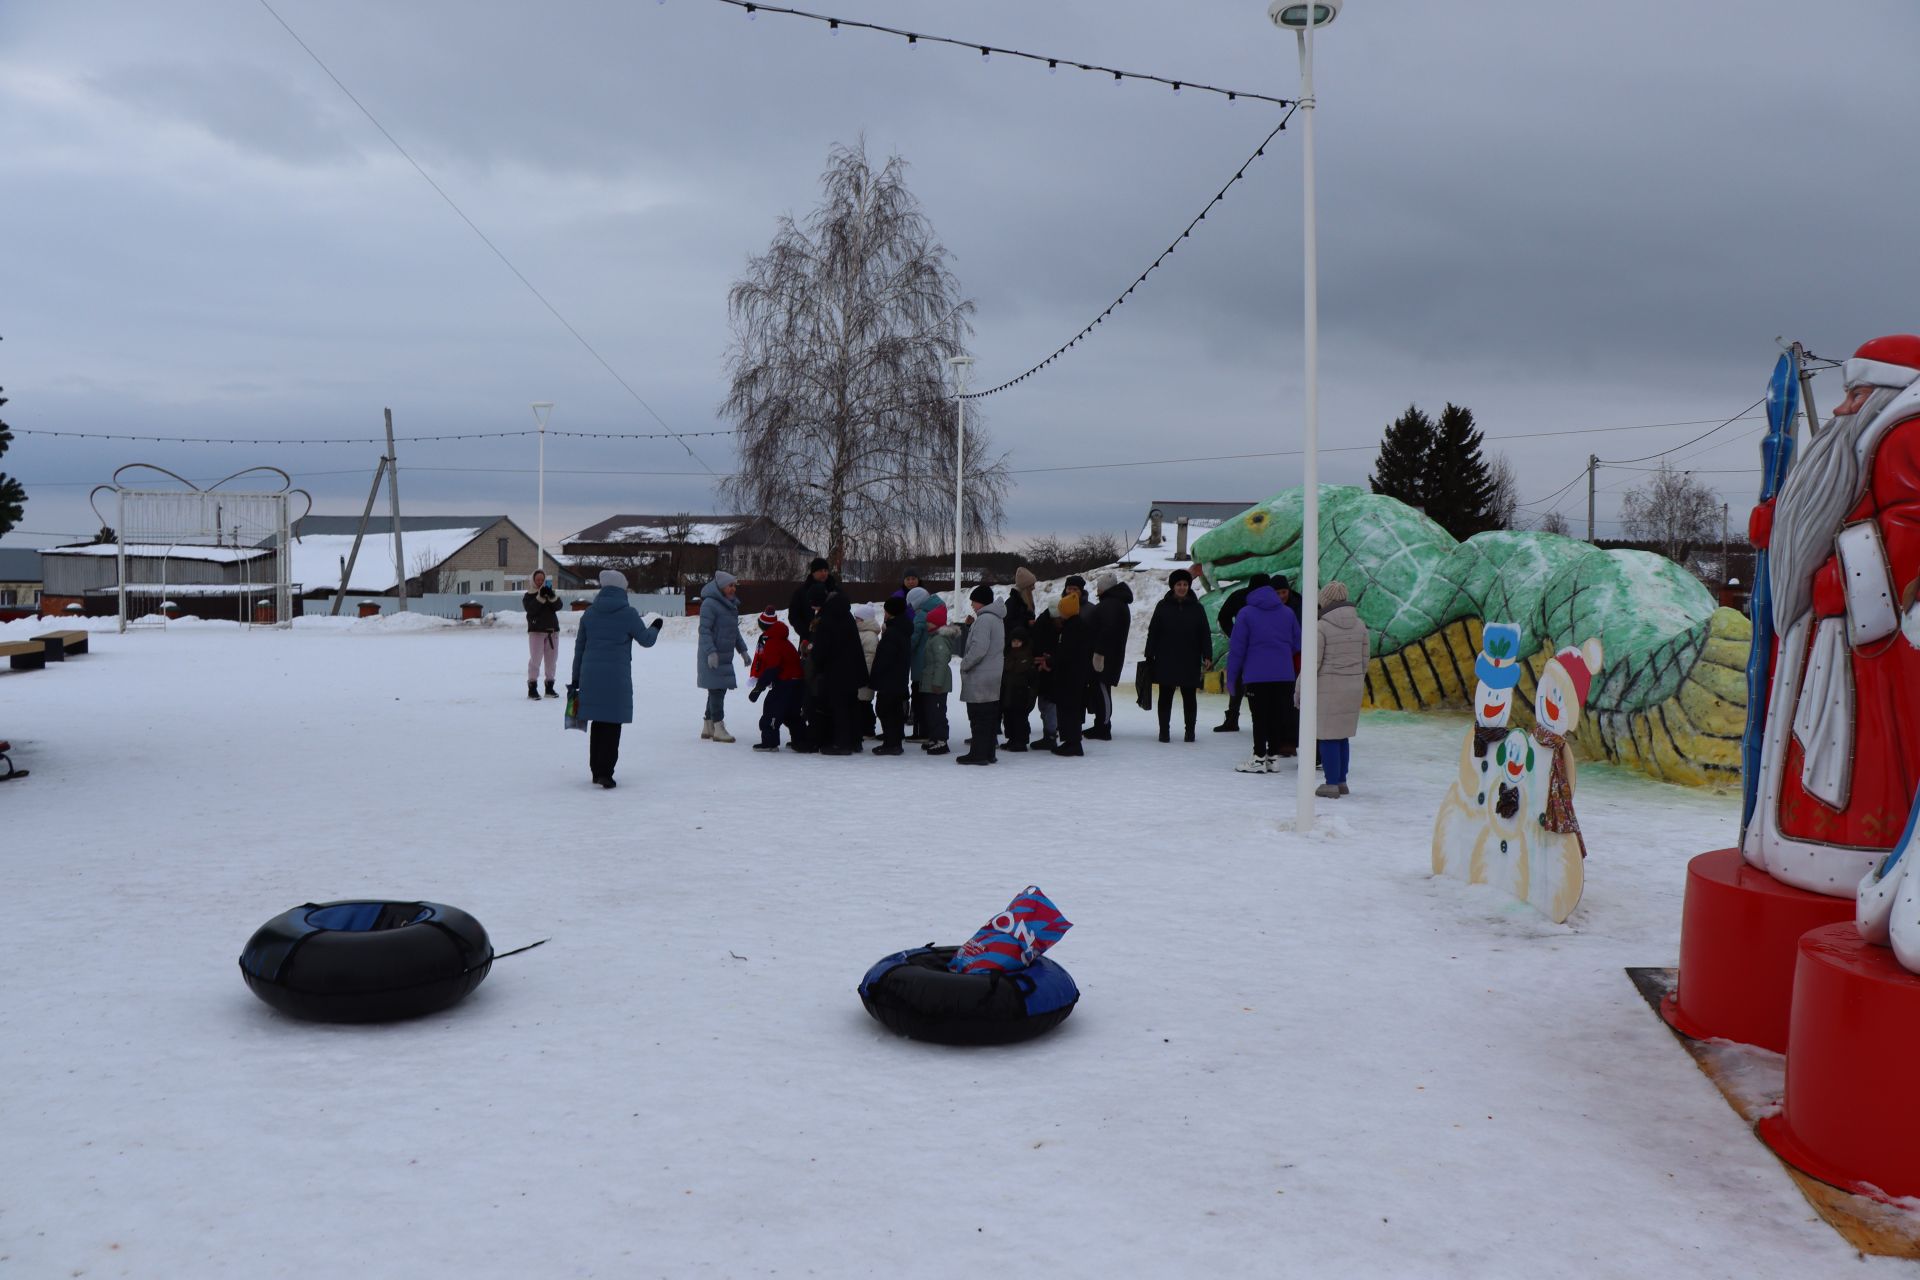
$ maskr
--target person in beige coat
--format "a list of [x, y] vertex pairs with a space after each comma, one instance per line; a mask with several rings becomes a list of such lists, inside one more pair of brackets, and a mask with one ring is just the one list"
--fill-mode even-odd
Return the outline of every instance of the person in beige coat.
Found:
[[1314, 793], [1322, 797], [1337, 797], [1349, 794], [1347, 783], [1351, 738], [1356, 734], [1368, 662], [1369, 631], [1349, 599], [1346, 585], [1336, 580], [1325, 585], [1319, 593], [1317, 661], [1317, 714], [1316, 737], [1325, 780]]

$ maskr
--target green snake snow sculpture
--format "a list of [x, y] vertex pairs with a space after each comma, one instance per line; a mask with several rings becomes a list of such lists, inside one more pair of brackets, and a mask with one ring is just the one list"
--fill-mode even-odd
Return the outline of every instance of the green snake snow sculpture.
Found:
[[[1518, 623], [1528, 655], [1515, 717], [1531, 705], [1540, 671], [1553, 652], [1600, 637], [1608, 660], [1592, 687], [1576, 739], [1584, 755], [1638, 768], [1656, 777], [1689, 784], [1737, 783], [1746, 706], [1745, 667], [1752, 634], [1746, 617], [1716, 605], [1699, 581], [1663, 556], [1628, 550], [1602, 550], [1576, 539], [1543, 533], [1493, 532], [1458, 541], [1430, 519], [1396, 500], [1352, 486], [1320, 487], [1320, 582], [1343, 581], [1372, 635], [1366, 705], [1393, 710], [1468, 709], [1475, 688], [1474, 665], [1485, 620]], [[1230, 586], [1260, 572], [1299, 577], [1302, 493], [1293, 488], [1206, 533], [1192, 548], [1212, 589], [1204, 600], [1215, 616]]]

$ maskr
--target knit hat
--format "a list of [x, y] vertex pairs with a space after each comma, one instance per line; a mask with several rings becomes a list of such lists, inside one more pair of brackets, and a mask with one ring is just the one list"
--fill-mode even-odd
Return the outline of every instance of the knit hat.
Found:
[[969, 600], [976, 604], [983, 605], [992, 603], [994, 597], [992, 589], [984, 585], [974, 587], [969, 596]]
[[1056, 608], [1056, 612], [1061, 619], [1068, 619], [1078, 616], [1081, 602], [1079, 592], [1070, 590], [1063, 594]]
[[1336, 580], [1328, 583], [1321, 589], [1318, 601], [1319, 609], [1324, 610], [1336, 604], [1348, 602], [1349, 597], [1348, 590], [1345, 584]]
[[853, 607], [852, 612], [855, 618], [861, 620], [872, 621], [876, 618], [873, 605], [869, 603], [863, 603]]
[[1086, 584], [1085, 578], [1077, 574], [1068, 576], [1064, 581], [1065, 587], [1084, 591]]
[[1016, 570], [1014, 577], [1014, 589], [1024, 594], [1030, 593], [1038, 580], [1029, 568], [1022, 566]]
[[918, 570], [913, 568], [907, 568], [902, 573], [903, 584], [905, 579], [911, 578], [918, 582], [922, 576]]
[[736, 583], [738, 579], [733, 575], [723, 570], [715, 573], [712, 580], [714, 584], [723, 590], [727, 587]]
[[1284, 574], [1276, 574], [1271, 577], [1269, 584], [1278, 591], [1288, 591], [1292, 590], [1289, 577]]
[[828, 561], [823, 557], [816, 557], [810, 562], [809, 569], [809, 574], [824, 570], [830, 570], [831, 567]]
[[1192, 574], [1187, 569], [1176, 569], [1169, 576], [1168, 580], [1169, 586], [1176, 586], [1182, 583], [1192, 583]]
[[760, 628], [765, 629], [779, 621], [778, 616], [774, 610], [769, 609], [758, 615], [757, 622]]
[[883, 603], [884, 611], [889, 618], [904, 616], [905, 602], [900, 596], [890, 596]]
[[916, 587], [906, 593], [905, 599], [907, 604], [917, 610], [932, 594], [923, 587]]
[[[1272, 585], [1272, 580], [1268, 574], [1258, 571], [1249, 578], [1247, 585], [1250, 590]], [[1284, 586], [1284, 578], [1281, 582]]]
[[1115, 573], [1109, 572], [1101, 575], [1097, 584], [1098, 590], [1102, 596], [1119, 585], [1119, 578]]
[[1598, 666], [1601, 654], [1599, 642], [1596, 638], [1580, 648], [1568, 647], [1557, 652], [1550, 661], [1558, 663], [1566, 672], [1572, 682], [1577, 699], [1584, 706], [1593, 678], [1593, 668]]
[[599, 584], [602, 588], [614, 587], [624, 591], [629, 589], [628, 581], [624, 574], [617, 570], [611, 569], [604, 569], [599, 576]]

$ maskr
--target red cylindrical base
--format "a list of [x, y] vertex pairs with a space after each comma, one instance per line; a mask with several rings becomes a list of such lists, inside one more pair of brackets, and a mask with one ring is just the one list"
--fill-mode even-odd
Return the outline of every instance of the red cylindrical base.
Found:
[[1814, 894], [1783, 883], [1746, 863], [1737, 848], [1702, 854], [1690, 860], [1684, 902], [1677, 992], [1663, 1003], [1662, 1014], [1673, 1028], [1694, 1039], [1724, 1038], [1784, 1053], [1787, 1048], [1799, 940], [1810, 929], [1854, 919], [1855, 901]]
[[1920, 977], [1903, 969], [1890, 949], [1867, 943], [1851, 922], [1810, 931], [1799, 943], [1782, 1113], [1761, 1121], [1759, 1134], [1782, 1159], [1815, 1178], [1855, 1193], [1896, 1197], [1920, 1196], [1920, 1102], [1904, 1085], [1900, 1068], [1920, 1056]]

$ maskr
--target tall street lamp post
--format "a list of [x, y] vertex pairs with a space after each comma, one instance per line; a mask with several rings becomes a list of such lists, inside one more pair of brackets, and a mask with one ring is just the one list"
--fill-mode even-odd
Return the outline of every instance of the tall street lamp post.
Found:
[[[539, 436], [537, 540], [535, 551], [535, 571], [543, 570], [545, 557], [544, 536], [544, 443], [548, 420], [554, 402], [531, 402], [531, 408], [535, 418]], [[531, 575], [527, 587], [532, 590]]]
[[1272, 0], [1268, 14], [1276, 26], [1296, 33], [1299, 50], [1301, 88], [1298, 105], [1302, 115], [1304, 230], [1304, 310], [1306, 398], [1303, 449], [1302, 579], [1302, 616], [1301, 671], [1298, 684], [1301, 737], [1297, 786], [1297, 831], [1307, 831], [1314, 822], [1315, 772], [1309, 763], [1309, 744], [1317, 741], [1317, 616], [1319, 585], [1319, 547], [1317, 334], [1317, 260], [1314, 135], [1313, 39], [1316, 28], [1328, 25], [1337, 17], [1344, 0], [1320, 0], [1306, 4]]
[[956, 415], [956, 463], [954, 575], [952, 597], [949, 602], [950, 613], [964, 610], [960, 601], [964, 520], [964, 471], [965, 399], [966, 381], [974, 360], [967, 356], [950, 357], [948, 362], [953, 371]]

